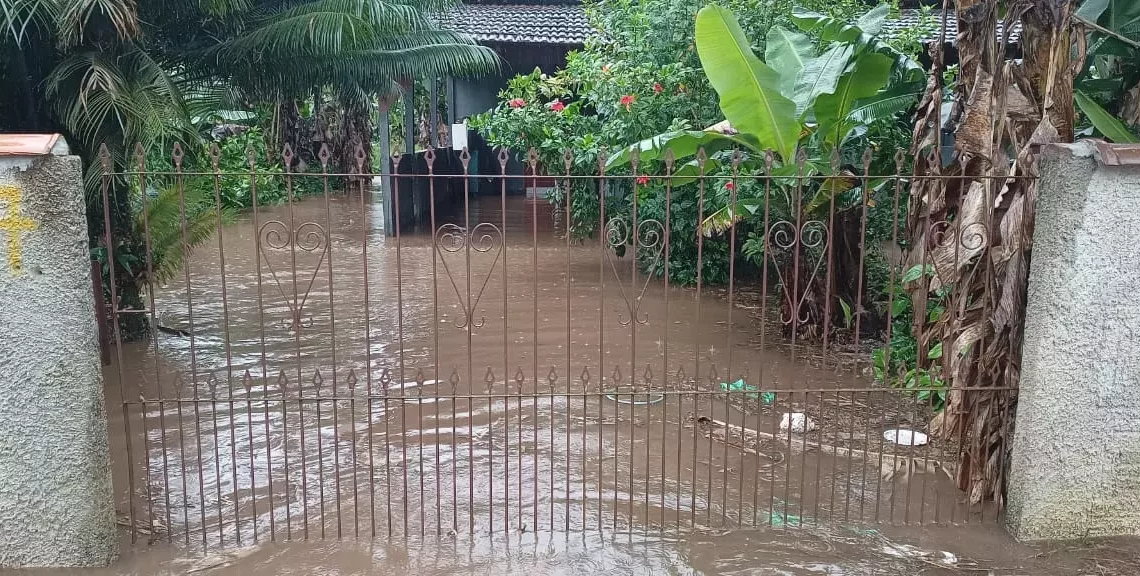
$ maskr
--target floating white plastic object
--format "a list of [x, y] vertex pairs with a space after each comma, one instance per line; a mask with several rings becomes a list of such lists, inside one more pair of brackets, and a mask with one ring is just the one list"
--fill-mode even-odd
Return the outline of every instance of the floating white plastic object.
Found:
[[792, 413], [784, 413], [780, 423], [780, 431], [789, 431], [789, 425], [792, 432], [799, 433], [809, 432], [816, 429], [816, 425], [814, 421], [804, 413], [796, 412]]
[[903, 446], [922, 446], [928, 444], [928, 437], [926, 433], [904, 429], [890, 429], [883, 432], [883, 436], [885, 440]]

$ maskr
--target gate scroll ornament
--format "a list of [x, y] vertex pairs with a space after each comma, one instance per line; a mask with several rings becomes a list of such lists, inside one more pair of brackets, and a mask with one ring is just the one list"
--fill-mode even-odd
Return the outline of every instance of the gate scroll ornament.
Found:
[[[292, 205], [294, 200], [290, 181], [288, 188], [290, 215], [290, 223], [279, 220], [271, 220], [262, 224], [257, 231], [259, 250], [283, 300], [290, 309], [291, 317], [285, 326], [294, 331], [313, 326], [313, 316], [303, 317], [302, 313], [317, 277], [328, 258], [330, 240], [327, 229], [317, 222], [307, 221], [296, 226], [292, 220]], [[287, 293], [281, 277], [272, 262], [271, 251], [286, 251], [290, 251], [290, 260], [289, 267], [291, 271], [286, 282], [292, 284], [292, 297]], [[318, 260], [305, 284], [299, 281], [296, 257], [298, 250], [305, 253], [318, 255]], [[288, 172], [294, 156], [291, 146], [286, 145], [282, 157]], [[327, 149], [321, 148], [322, 161], [327, 161]]]
[[[457, 328], [464, 329], [468, 327], [481, 328], [485, 323], [485, 317], [474, 320], [475, 310], [501, 258], [503, 250], [503, 236], [500, 228], [488, 221], [473, 226], [469, 231], [463, 227], [452, 223], [443, 224], [436, 229], [434, 240], [434, 246], [444, 270], [463, 309], [463, 316], [454, 323]], [[446, 254], [453, 254], [465, 250], [468, 283], [471, 277], [470, 251], [480, 254], [493, 253], [494, 257], [490, 268], [480, 282], [476, 293], [465, 299], [452, 271], [447, 262]]]

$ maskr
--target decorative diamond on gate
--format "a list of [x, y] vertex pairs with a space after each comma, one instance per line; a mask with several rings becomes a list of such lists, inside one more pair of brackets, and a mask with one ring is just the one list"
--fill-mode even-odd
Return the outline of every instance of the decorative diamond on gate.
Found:
[[181, 372], [176, 372], [174, 376], [174, 381], [173, 383], [176, 395], [181, 398], [185, 385], [185, 383]]
[[379, 380], [380, 384], [387, 390], [391, 382], [391, 373], [389, 368], [384, 368], [381, 373]]
[[486, 389], [488, 392], [492, 390], [496, 379], [492, 369], [490, 366], [488, 366], [484, 377], [484, 381], [486, 385]]
[[585, 366], [580, 374], [579, 378], [583, 385], [584, 390], [587, 389], [591, 381], [591, 374], [588, 366]]
[[614, 386], [620, 385], [623, 379], [623, 375], [620, 369], [620, 366], [615, 365], [611, 375], [611, 379]]
[[647, 363], [645, 370], [642, 375], [643, 381], [647, 386], [651, 387], [654, 378], [654, 374], [652, 370], [651, 365]]
[[708, 373], [708, 381], [715, 385], [719, 380], [719, 374], [716, 367], [715, 363], [712, 364]]
[[453, 370], [449, 378], [449, 380], [452, 389], [452, 393], [456, 393], [457, 387], [461, 380], [458, 372], [457, 368], [453, 367]]
[[547, 375], [547, 379], [552, 389], [559, 378], [556, 368], [552, 366], [550, 370]]
[[348, 388], [350, 396], [355, 396], [356, 390], [358, 383], [358, 379], [355, 373], [355, 369], [350, 369], [350, 371], [346, 378], [346, 381]]
[[317, 397], [321, 397], [324, 381], [319, 368], [315, 372], [311, 380], [316, 392]]
[[678, 369], [676, 376], [677, 381], [678, 385], [687, 383], [688, 378], [683, 366]]
[[331, 157], [329, 149], [326, 143], [322, 143], [318, 153], [318, 158], [320, 161], [322, 168], [327, 168], [328, 162]]
[[276, 383], [278, 388], [282, 394], [283, 398], [286, 395], [288, 387], [289, 380], [284, 371], [280, 371]]
[[251, 393], [253, 385], [253, 378], [248, 368], [244, 373], [242, 379], [242, 384], [247, 393], [247, 394]]
[[211, 399], [216, 399], [217, 395], [218, 379], [214, 373], [210, 373], [207, 382], [207, 386], [210, 392]]

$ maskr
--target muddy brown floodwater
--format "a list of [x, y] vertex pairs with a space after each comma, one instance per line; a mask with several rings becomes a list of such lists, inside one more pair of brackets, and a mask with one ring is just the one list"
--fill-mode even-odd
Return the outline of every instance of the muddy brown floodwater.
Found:
[[[914, 399], [876, 388], [854, 367], [796, 358], [747, 302], [665, 285], [595, 244], [569, 244], [553, 226], [549, 205], [522, 197], [473, 200], [469, 218], [437, 223], [437, 231], [403, 230], [398, 241], [379, 230], [380, 206], [357, 196], [309, 199], [251, 214], [196, 250], [187, 268], [154, 293], [155, 322], [169, 329], [151, 342], [123, 346], [106, 372], [118, 506], [122, 523], [140, 528], [137, 543], [124, 534], [125, 557], [107, 573], [343, 574], [628, 573], [713, 574], [931, 574], [995, 568], [994, 574], [1068, 574], [1085, 568], [1090, 551], [1035, 550], [1011, 543], [991, 506], [967, 506], [944, 470], [949, 447], [938, 442], [905, 452], [880, 440], [886, 428], [924, 425], [927, 415]], [[781, 413], [807, 412], [821, 429], [797, 436], [777, 429]], [[725, 394], [719, 383], [740, 379], [777, 395]], [[1120, 562], [1133, 544], [1117, 542], [1104, 562]]]

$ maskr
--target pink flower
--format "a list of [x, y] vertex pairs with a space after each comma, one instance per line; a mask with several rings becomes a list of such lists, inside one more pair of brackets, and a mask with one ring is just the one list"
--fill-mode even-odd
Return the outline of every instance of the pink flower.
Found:
[[648, 184], [649, 180], [649, 176], [638, 176], [636, 179], [636, 183], [640, 185], [644, 185]]
[[549, 107], [552, 111], [557, 112], [562, 112], [565, 108], [565, 106], [560, 100], [556, 100], [550, 104]]
[[606, 64], [601, 67], [603, 73], [608, 74], [609, 74], [611, 70], [611, 66], [608, 64]]
[[514, 98], [509, 101], [508, 104], [511, 108], [520, 108], [526, 106], [526, 101], [521, 98]]
[[735, 189], [735, 185], [734, 183], [730, 181], [725, 184], [725, 189], [729, 191], [733, 191]]
[[653, 86], [653, 90], [655, 94], [661, 94], [664, 90], [664, 88], [661, 83], [655, 83]]
[[625, 94], [620, 99], [620, 104], [625, 107], [627, 111], [630, 111], [632, 106], [636, 99], [634, 95], [630, 94]]

